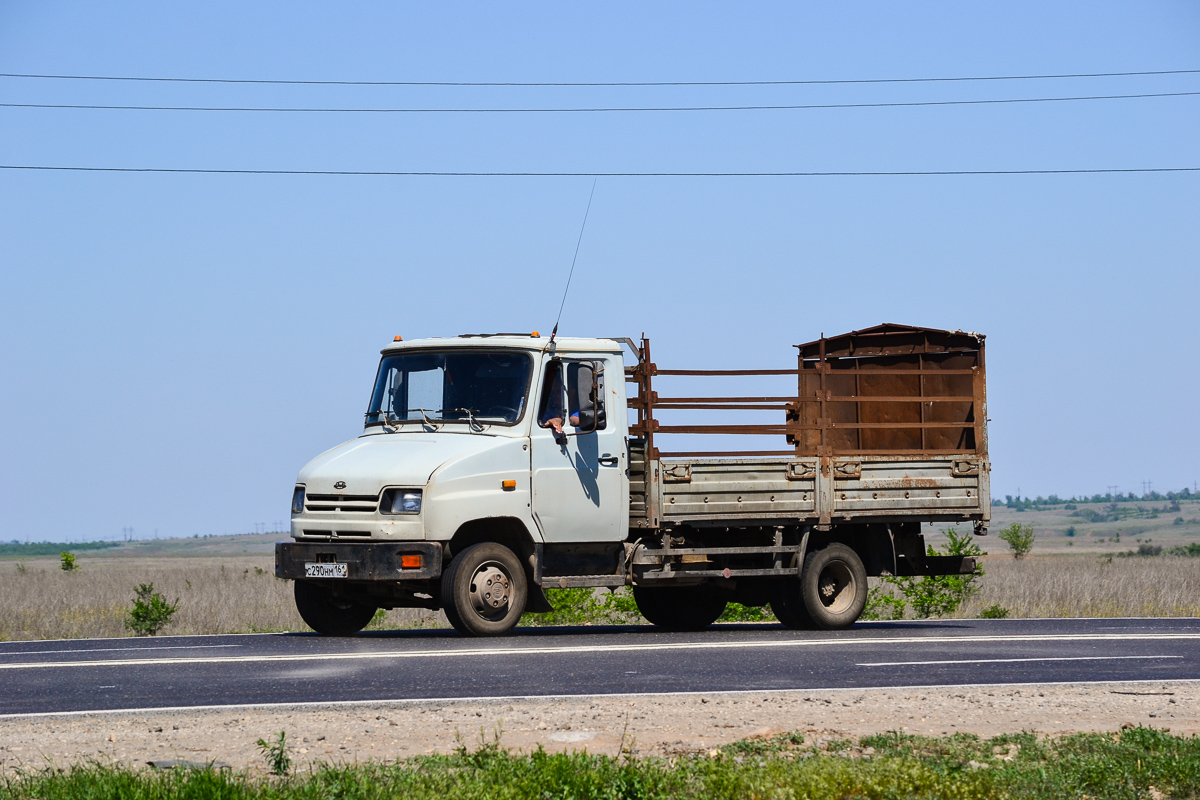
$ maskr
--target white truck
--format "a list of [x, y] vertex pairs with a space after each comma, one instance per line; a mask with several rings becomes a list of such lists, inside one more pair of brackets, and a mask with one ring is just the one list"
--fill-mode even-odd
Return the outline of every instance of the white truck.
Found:
[[[769, 607], [786, 627], [836, 629], [852, 625], [864, 609], [868, 576], [960, 574], [976, 570], [973, 558], [927, 554], [921, 524], [969, 523], [982, 535], [990, 519], [983, 335], [888, 324], [799, 345], [796, 367], [776, 370], [661, 370], [651, 361], [649, 340], [498, 334], [395, 342], [384, 348], [361, 435], [320, 455], [300, 470], [292, 501], [291, 541], [276, 543], [276, 576], [294, 580], [296, 606], [308, 626], [325, 635], [350, 635], [364, 628], [379, 608], [414, 607], [443, 610], [455, 628], [467, 635], [501, 635], [512, 629], [523, 613], [551, 611], [543, 588], [631, 586], [639, 611], [652, 623], [668, 630], [699, 630], [715, 622], [729, 601]], [[795, 391], [771, 396], [658, 396], [663, 379], [721, 377], [726, 384], [795, 375]], [[780, 449], [660, 452], [664, 436], [776, 437]], [[757, 424], [722, 423], [729, 411], [753, 417]], [[699, 422], [670, 420], [703, 411]]]

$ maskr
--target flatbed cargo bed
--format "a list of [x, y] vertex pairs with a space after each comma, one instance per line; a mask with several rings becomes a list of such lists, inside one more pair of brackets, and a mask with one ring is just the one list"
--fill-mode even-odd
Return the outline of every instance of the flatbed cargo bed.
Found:
[[[630, 532], [676, 526], [793, 526], [919, 522], [947, 523], [972, 522], [981, 533], [990, 520], [990, 492], [986, 429], [986, 391], [983, 335], [894, 325], [883, 325], [800, 346], [795, 370], [660, 370], [649, 358], [649, 341], [642, 340], [639, 364], [627, 369], [626, 380], [638, 388], [627, 403], [638, 412], [630, 448]], [[726, 377], [796, 374], [798, 387], [794, 397], [712, 397], [660, 399], [653, 386], [656, 376]], [[655, 438], [674, 434], [783, 435], [792, 451], [734, 451], [726, 455], [660, 452]], [[782, 418], [777, 424], [665, 425], [654, 415], [656, 410], [777, 411]]]

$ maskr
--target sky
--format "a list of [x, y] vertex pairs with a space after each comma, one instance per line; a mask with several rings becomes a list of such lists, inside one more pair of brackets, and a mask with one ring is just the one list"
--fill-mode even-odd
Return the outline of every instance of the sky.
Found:
[[[88, 173], [0, 169], [0, 540], [144, 538], [273, 530], [285, 519], [296, 473], [310, 457], [359, 434], [380, 350], [398, 333], [407, 339], [489, 331], [547, 330], [553, 325], [593, 180], [587, 177], [441, 177]], [[992, 494], [1049, 495], [1179, 489], [1200, 479], [1196, 310], [1200, 296], [1200, 172], [1115, 174], [790, 177], [599, 177], [559, 333], [578, 336], [649, 336], [660, 368], [792, 367], [794, 344], [887, 321], [987, 333]], [[0, 0], [0, 73], [295, 80], [497, 82], [789, 81], [1001, 76], [1200, 69], [1200, 5], [1193, 2], [409, 4], [67, 2]], [[1012, 104], [753, 111], [361, 114], [0, 108], [0, 165], [304, 170], [566, 172], [830, 172], [1200, 167], [1200, 96]], [[0, 78], [0, 103], [294, 107], [483, 108], [858, 104], [1200, 91], [1200, 74], [1007, 81], [714, 87], [403, 87], [262, 85]]]

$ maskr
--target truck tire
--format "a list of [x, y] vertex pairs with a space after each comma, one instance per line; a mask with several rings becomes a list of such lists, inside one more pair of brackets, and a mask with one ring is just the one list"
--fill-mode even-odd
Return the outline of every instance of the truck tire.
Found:
[[825, 630], [834, 630], [848, 628], [858, 619], [865, 606], [867, 594], [867, 575], [861, 560], [855, 552], [846, 545], [835, 543], [809, 554], [806, 558], [800, 580], [803, 604], [816, 627]]
[[680, 587], [655, 587], [633, 586], [633, 593], [635, 601], [642, 616], [654, 625], [668, 631], [700, 631], [711, 625], [725, 610], [726, 602], [720, 595], [704, 586]]
[[770, 603], [771, 610], [779, 621], [787, 628], [795, 630], [811, 630], [817, 627], [805, 606], [802, 594], [801, 583], [799, 579], [789, 578], [777, 582], [772, 592]]
[[493, 543], [482, 543], [470, 546], [452, 559], [442, 577], [441, 590], [443, 610], [453, 627], [461, 633], [472, 636], [494, 636], [506, 634], [516, 625], [525, 610], [528, 596], [528, 586], [524, 569], [515, 554], [506, 547]]
[[364, 628], [372, 619], [377, 611], [376, 607], [355, 602], [347, 599], [335, 597], [329, 587], [316, 582], [297, 580], [294, 587], [294, 593], [297, 610], [305, 623], [315, 631], [325, 636], [350, 636]]

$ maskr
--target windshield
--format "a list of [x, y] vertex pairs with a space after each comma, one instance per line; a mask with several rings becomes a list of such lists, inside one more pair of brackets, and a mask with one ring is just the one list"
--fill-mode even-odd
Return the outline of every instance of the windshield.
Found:
[[523, 415], [532, 368], [532, 360], [529, 354], [515, 351], [494, 351], [478, 352], [453, 350], [448, 352], [414, 352], [386, 356], [382, 359], [366, 420], [367, 425], [412, 421], [514, 424]]

